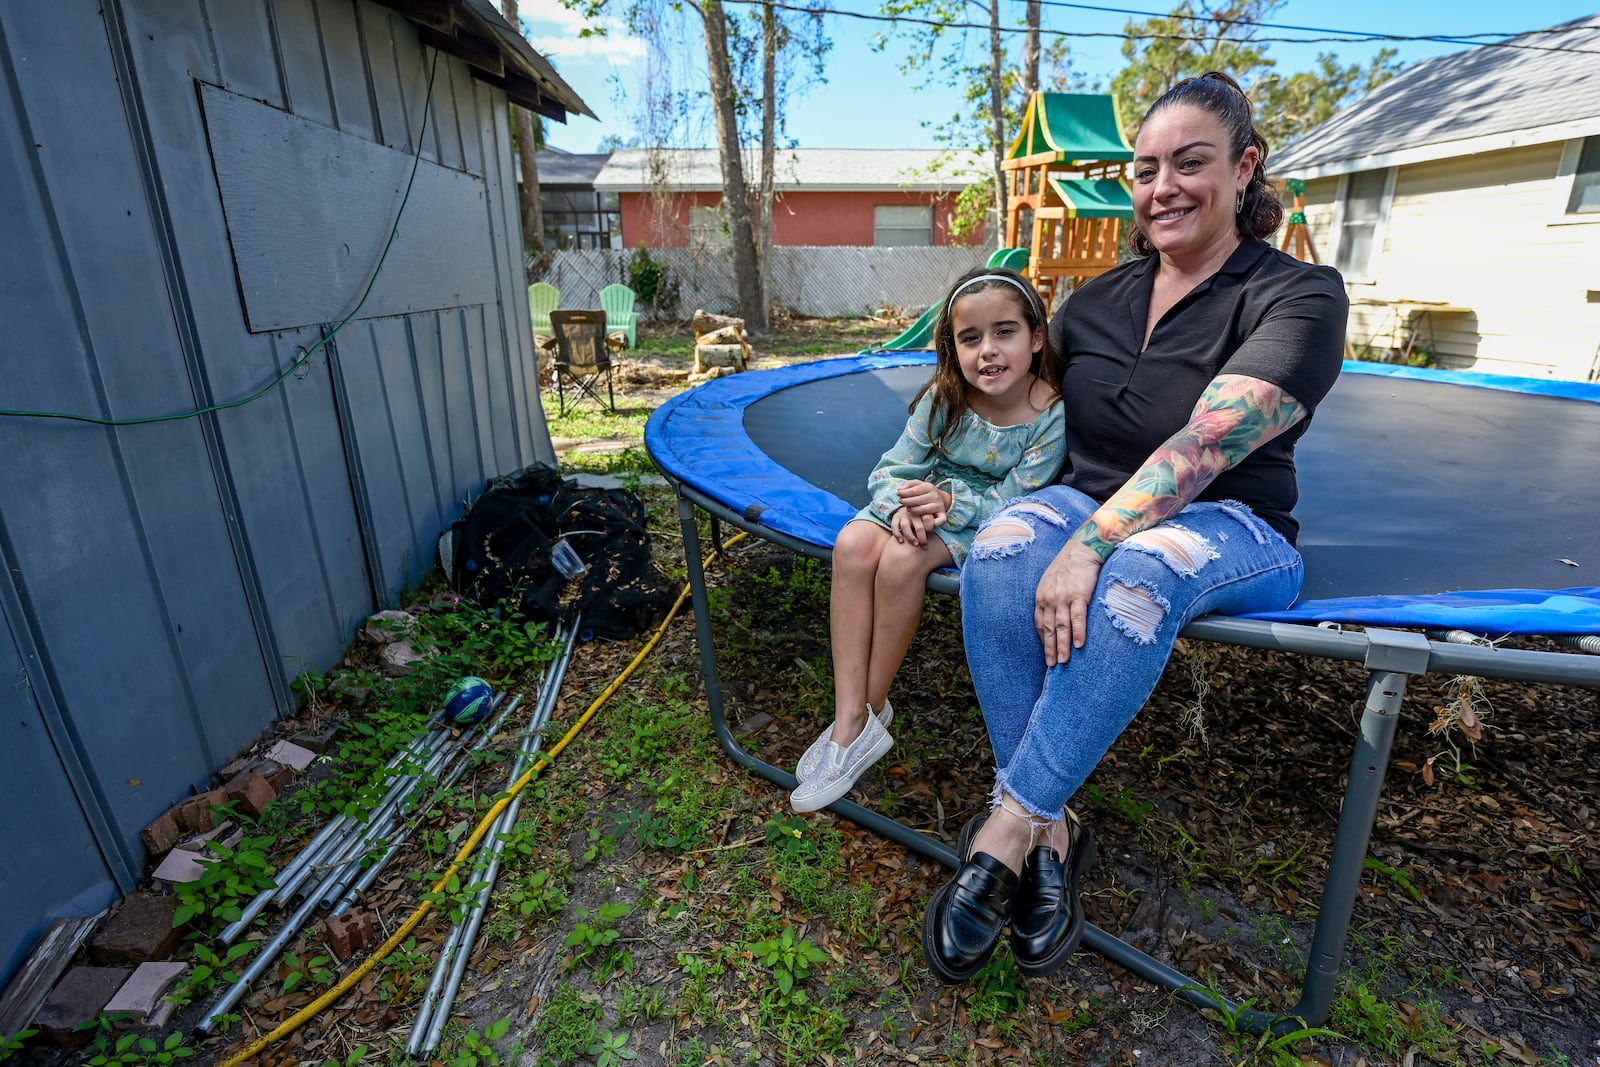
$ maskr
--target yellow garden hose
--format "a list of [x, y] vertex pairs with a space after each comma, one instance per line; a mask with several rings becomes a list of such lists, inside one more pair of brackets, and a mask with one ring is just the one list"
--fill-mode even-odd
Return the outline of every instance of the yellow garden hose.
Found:
[[[592, 703], [548, 753], [541, 753], [531, 768], [493, 804], [464, 843], [449, 867], [433, 886], [432, 893], [439, 893], [470, 857], [509, 802], [569, 744], [600, 708], [636, 669], [659, 642], [690, 593], [690, 587], [686, 585], [656, 632], [627, 666]], [[432, 900], [424, 900], [384, 943], [339, 982], [291, 1017], [222, 1063], [219, 1067], [234, 1067], [291, 1034], [337, 1001], [405, 940], [432, 908]], [[748, 536], [742, 532], [727, 540], [730, 545]]]

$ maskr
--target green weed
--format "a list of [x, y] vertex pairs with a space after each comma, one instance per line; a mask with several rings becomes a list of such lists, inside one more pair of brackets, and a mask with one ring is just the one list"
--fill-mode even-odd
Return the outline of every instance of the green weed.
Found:
[[813, 966], [827, 960], [827, 953], [807, 941], [795, 939], [792, 927], [785, 927], [779, 937], [745, 946], [760, 964], [768, 969], [775, 980], [779, 993], [786, 998], [792, 997], [798, 985], [808, 977]]
[[[590, 923], [591, 912], [580, 910], [580, 921], [576, 923], [565, 939], [565, 946], [574, 950], [567, 962], [566, 969], [575, 968], [592, 957], [603, 965], [614, 956], [613, 947], [621, 935], [614, 924], [632, 911], [632, 904], [615, 902], [601, 905]], [[631, 964], [623, 969], [631, 970]]]
[[973, 978], [966, 1004], [970, 1019], [976, 1024], [1008, 1020], [1023, 1010], [1027, 997], [1025, 986], [1012, 958], [1006, 954], [995, 954]]
[[713, 956], [709, 958], [691, 953], [678, 953], [678, 965], [685, 978], [679, 989], [676, 1001], [680, 1018], [698, 1021], [703, 1025], [721, 1028], [726, 1025], [727, 1018], [721, 1007], [720, 984], [727, 966], [719, 957]]
[[659, 988], [648, 987], [637, 984], [629, 984], [620, 987], [617, 991], [617, 1012], [619, 1019], [637, 1019], [648, 1021], [663, 1017], [665, 1013], [662, 993]]
[[404, 1000], [419, 976], [428, 974], [433, 964], [433, 958], [427, 952], [419, 950], [414, 937], [408, 937], [400, 946], [379, 962], [383, 970], [379, 988], [379, 998], [386, 1002], [398, 1002]]
[[1241, 1062], [1252, 1062], [1277, 1067], [1301, 1067], [1303, 1060], [1295, 1050], [1296, 1045], [1319, 1039], [1341, 1039], [1343, 1035], [1324, 1027], [1308, 1027], [1296, 1020], [1280, 1019], [1278, 1025], [1253, 1034], [1250, 1024], [1257, 1012], [1254, 1000], [1247, 1000], [1235, 1006], [1229, 1006], [1215, 982], [1214, 976], [1208, 975], [1205, 986], [1191, 985], [1183, 987], [1177, 992], [1194, 991], [1205, 994], [1213, 1003], [1203, 1011], [1224, 1029], [1231, 1056], [1240, 1058]]
[[537, 870], [514, 875], [502, 883], [502, 887], [493, 897], [494, 911], [484, 928], [487, 935], [501, 941], [513, 941], [526, 926], [545, 922], [560, 914], [565, 908], [569, 899], [564, 870]]
[[82, 1061], [85, 1067], [167, 1067], [182, 1060], [193, 1058], [198, 1053], [184, 1043], [184, 1034], [176, 1032], [169, 1035], [162, 1041], [132, 1033], [113, 1038], [110, 1028], [101, 1028], [90, 1050], [93, 1055]]
[[1091, 806], [1118, 816], [1143, 838], [1151, 815], [1155, 811], [1153, 803], [1136, 799], [1128, 787], [1121, 788], [1114, 794], [1108, 794], [1103, 788], [1090, 783], [1085, 786], [1085, 792]]
[[1405, 870], [1393, 867], [1369, 855], [1365, 860], [1363, 866], [1363, 870], [1372, 871], [1389, 879], [1405, 893], [1413, 899], [1419, 902], [1423, 900], [1422, 892], [1416, 887], [1409, 873]]
[[582, 994], [569, 985], [557, 985], [541, 1015], [538, 1029], [544, 1045], [536, 1061], [539, 1067], [568, 1063], [585, 1055], [596, 1039], [603, 1016], [603, 1006], [596, 996]]
[[660, 781], [644, 778], [643, 787], [654, 796], [654, 811], [630, 813], [624, 821], [642, 846], [676, 850], [689, 848], [704, 842], [713, 823], [726, 808], [731, 790], [726, 786], [715, 785], [703, 775], [686, 775], [676, 766]]
[[586, 1051], [595, 1061], [596, 1067], [612, 1067], [620, 1062], [634, 1060], [638, 1053], [628, 1045], [629, 1036], [626, 1032], [621, 1033], [603, 1030]]
[[0, 1034], [0, 1062], [4, 1062], [20, 1052], [28, 1039], [37, 1035], [38, 1030], [24, 1029], [12, 1034]]
[[493, 1045], [508, 1032], [510, 1021], [507, 1017], [490, 1024], [482, 1032], [469, 1028], [457, 1030], [451, 1047], [446, 1053], [446, 1063], [451, 1067], [499, 1067], [504, 1061], [498, 1050]]
[[220, 957], [206, 942], [195, 942], [192, 947], [195, 964], [164, 998], [181, 1008], [202, 997], [217, 984], [232, 984], [239, 976], [229, 968], [247, 955], [257, 946], [254, 941], [240, 941], [229, 946]]
[[1460, 1028], [1445, 1021], [1441, 1006], [1430, 993], [1415, 1004], [1391, 1001], [1366, 982], [1346, 979], [1339, 983], [1330, 1013], [1330, 1025], [1369, 1049], [1383, 1054], [1385, 1058], [1397, 1059], [1406, 1054], [1408, 1049], [1416, 1048], [1424, 1058], [1441, 1059], [1454, 1045], [1454, 1039]]
[[303, 960], [294, 953], [286, 952], [280, 970], [282, 977], [282, 991], [286, 994], [292, 992], [309, 979], [314, 984], [321, 986], [332, 984], [333, 972], [329, 966], [331, 959], [328, 955], [316, 955]]
[[202, 917], [225, 923], [237, 921], [242, 915], [242, 907], [263, 890], [274, 886], [273, 868], [267, 859], [267, 850], [272, 844], [272, 839], [252, 837], [242, 840], [236, 848], [230, 848], [219, 842], [212, 842], [207, 846], [216, 859], [201, 859], [203, 870], [198, 880], [176, 884], [175, 890], [180, 902], [172, 920], [175, 928]]

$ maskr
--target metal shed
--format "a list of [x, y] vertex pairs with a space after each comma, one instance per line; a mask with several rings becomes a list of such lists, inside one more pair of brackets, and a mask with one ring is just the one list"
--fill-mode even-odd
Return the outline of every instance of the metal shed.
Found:
[[[432, 566], [435, 539], [490, 477], [554, 455], [538, 400], [507, 99], [557, 119], [588, 109], [484, 0], [63, 0], [0, 6], [0, 199], [8, 213], [0, 252], [0, 410], [0, 585], [0, 807], [9, 840], [0, 854], [0, 984], [54, 916], [89, 913], [132, 887], [145, 865], [138, 831], [292, 707], [291, 679], [337, 661], [359, 620], [419, 581]], [[421, 159], [392, 245], [357, 316], [276, 387], [265, 390], [354, 309], [379, 262], [418, 151]], [[118, 426], [14, 414], [20, 410], [116, 420], [180, 417]]]

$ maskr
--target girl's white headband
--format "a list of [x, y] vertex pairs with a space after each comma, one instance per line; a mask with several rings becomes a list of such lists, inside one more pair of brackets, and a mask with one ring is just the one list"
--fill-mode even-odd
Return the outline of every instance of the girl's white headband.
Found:
[[1015, 278], [1007, 275], [987, 273], [967, 280], [953, 290], [947, 299], [946, 316], [950, 314], [955, 299], [966, 289], [981, 282], [992, 281], [1001, 281], [1013, 286], [1023, 293], [1025, 301], [1030, 310], [1038, 310], [1042, 302], [1037, 293], [1029, 286]]

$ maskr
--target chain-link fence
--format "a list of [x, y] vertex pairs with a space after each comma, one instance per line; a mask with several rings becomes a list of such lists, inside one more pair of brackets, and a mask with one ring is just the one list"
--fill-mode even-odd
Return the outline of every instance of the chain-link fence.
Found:
[[[803, 247], [779, 246], [773, 248], [768, 303], [807, 316], [849, 317], [870, 314], [886, 307], [914, 313], [939, 301], [957, 276], [985, 261], [989, 250], [981, 247], [867, 247], [845, 246]], [[685, 248], [650, 249], [649, 255], [665, 267], [664, 288], [676, 291], [675, 307], [660, 307], [661, 315], [686, 317], [697, 308], [720, 314], [737, 314], [737, 296], [731, 256], [726, 249]], [[598, 291], [612, 283], [629, 284], [630, 250], [601, 249], [556, 251], [542, 280], [558, 288], [563, 308], [599, 307]]]

